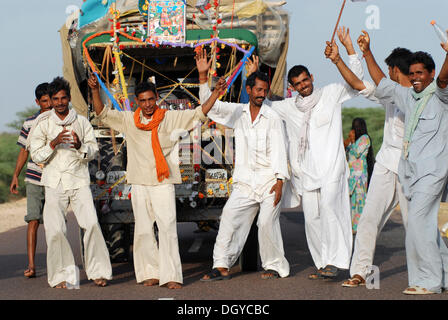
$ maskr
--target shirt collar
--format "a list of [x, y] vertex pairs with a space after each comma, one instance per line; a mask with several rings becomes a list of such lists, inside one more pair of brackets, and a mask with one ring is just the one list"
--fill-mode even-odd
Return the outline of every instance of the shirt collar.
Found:
[[[268, 111], [267, 113], [267, 108], [269, 108], [269, 106], [265, 104], [265, 102], [264, 101], [260, 109], [259, 114], [260, 116], [264, 116], [265, 118], [269, 118]], [[250, 103], [246, 103], [243, 108], [243, 112], [245, 112], [250, 115]]]

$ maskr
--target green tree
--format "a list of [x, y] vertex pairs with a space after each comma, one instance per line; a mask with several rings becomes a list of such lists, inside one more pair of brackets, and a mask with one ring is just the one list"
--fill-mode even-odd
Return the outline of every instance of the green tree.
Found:
[[29, 106], [24, 110], [16, 112], [17, 119], [7, 124], [8, 127], [13, 129], [17, 131], [20, 131], [22, 127], [24, 121], [30, 116], [38, 112], [39, 108], [36, 106]]

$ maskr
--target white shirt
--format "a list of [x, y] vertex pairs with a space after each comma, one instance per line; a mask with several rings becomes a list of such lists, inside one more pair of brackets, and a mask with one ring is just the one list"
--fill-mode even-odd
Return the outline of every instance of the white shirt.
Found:
[[[235, 143], [235, 164], [233, 176], [233, 181], [236, 187], [245, 192], [252, 198], [258, 201], [263, 200], [263, 196], [276, 183], [276, 179], [289, 179], [289, 175], [287, 161], [286, 141], [283, 123], [279, 116], [268, 106], [264, 104], [261, 107], [256, 119], [252, 122], [249, 108], [249, 104], [230, 103], [217, 101], [207, 116], [214, 121], [230, 128], [234, 129]], [[200, 85], [200, 99], [203, 103], [211, 95], [207, 83]]]
[[[310, 191], [318, 189], [328, 183], [335, 182], [347, 177], [348, 169], [342, 135], [342, 119], [341, 115], [342, 103], [358, 94], [346, 84], [331, 84], [323, 87], [321, 98], [311, 112], [309, 135], [309, 147], [306, 151], [303, 161], [299, 161], [299, 140], [298, 136], [304, 115], [296, 106], [294, 97], [279, 101], [271, 101], [272, 107], [286, 124], [286, 128], [289, 145], [289, 159], [293, 175], [291, 180], [296, 192], [300, 194], [304, 191]], [[359, 78], [363, 79], [363, 72], [361, 64], [357, 55], [351, 55], [349, 60], [350, 68]]]
[[392, 99], [379, 99], [374, 96], [376, 87], [373, 83], [364, 81], [366, 88], [360, 92], [363, 96], [372, 101], [382, 104], [385, 109], [385, 121], [383, 137], [383, 142], [380, 149], [377, 154], [376, 161], [392, 172], [398, 174], [398, 168], [403, 144], [404, 130], [404, 124], [405, 116], [394, 103]]
[[91, 124], [84, 116], [77, 115], [77, 119], [71, 125], [65, 126], [68, 131], [74, 130], [78, 135], [81, 142], [81, 147], [77, 150], [65, 144], [58, 145], [54, 150], [50, 147], [50, 143], [64, 128], [58, 125], [49, 117], [38, 124], [34, 130], [30, 143], [30, 151], [33, 161], [37, 163], [44, 163], [41, 181], [43, 186], [54, 188], [61, 182], [64, 190], [76, 189], [90, 184], [90, 177], [88, 169], [88, 162], [96, 157], [98, 151], [98, 147]]

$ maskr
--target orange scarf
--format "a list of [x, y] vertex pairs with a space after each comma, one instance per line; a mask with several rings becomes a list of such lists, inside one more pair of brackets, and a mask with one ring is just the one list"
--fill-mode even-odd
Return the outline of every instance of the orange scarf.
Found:
[[159, 182], [162, 182], [164, 179], [169, 177], [169, 168], [161, 148], [158, 136], [158, 129], [159, 125], [164, 118], [165, 114], [167, 110], [161, 109], [156, 107], [151, 120], [148, 124], [142, 124], [140, 115], [141, 111], [141, 108], [138, 108], [134, 113], [134, 122], [137, 128], [141, 130], [148, 131], [152, 131], [151, 142], [156, 164], [157, 177]]

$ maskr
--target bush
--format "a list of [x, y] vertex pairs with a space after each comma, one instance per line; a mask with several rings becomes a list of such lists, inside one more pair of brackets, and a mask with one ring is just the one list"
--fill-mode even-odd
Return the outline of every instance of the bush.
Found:
[[[18, 136], [15, 134], [2, 133], [0, 136], [0, 203], [6, 202], [10, 199], [11, 195], [9, 191], [9, 188], [15, 168], [17, 157], [20, 150], [20, 147], [16, 144]], [[25, 167], [20, 174], [19, 179], [19, 193], [21, 196], [25, 196], [25, 185], [23, 181], [25, 174]]]

